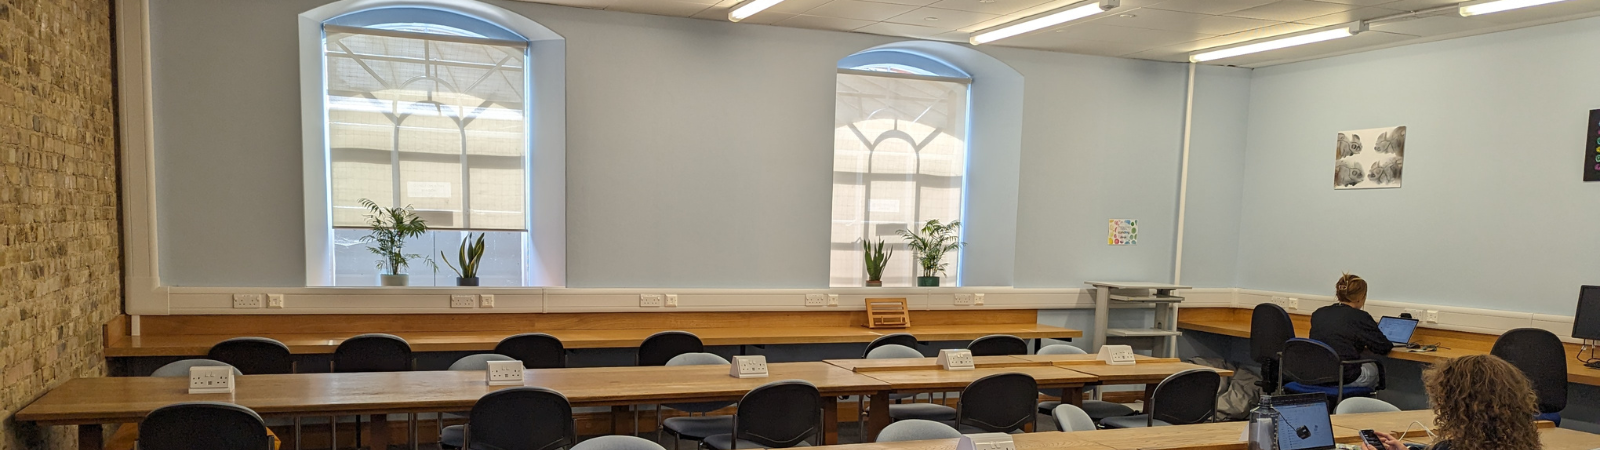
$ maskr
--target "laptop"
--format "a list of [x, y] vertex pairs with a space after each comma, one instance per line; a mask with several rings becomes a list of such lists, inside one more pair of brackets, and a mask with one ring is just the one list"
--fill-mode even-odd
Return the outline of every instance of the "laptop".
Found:
[[1284, 395], [1269, 398], [1272, 406], [1280, 415], [1277, 432], [1279, 450], [1328, 450], [1336, 448], [1326, 394], [1318, 393], [1310, 394]]
[[1378, 326], [1380, 330], [1392, 344], [1396, 348], [1406, 347], [1410, 345], [1411, 338], [1418, 324], [1418, 319], [1387, 316], [1383, 316], [1379, 321]]

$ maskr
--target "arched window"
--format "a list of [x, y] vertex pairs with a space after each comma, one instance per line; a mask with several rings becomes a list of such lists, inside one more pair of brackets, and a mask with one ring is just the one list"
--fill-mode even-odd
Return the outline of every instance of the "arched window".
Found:
[[[918, 273], [898, 230], [917, 230], [930, 219], [948, 223], [962, 219], [968, 139], [968, 93], [972, 78], [960, 69], [926, 56], [898, 50], [872, 50], [841, 59], [837, 75], [830, 285], [838, 287], [862, 286], [865, 276], [861, 242], [883, 240], [897, 251], [883, 274], [883, 286], [912, 286]], [[950, 264], [946, 285], [955, 285], [954, 276], [959, 270], [959, 253], [944, 260]]]

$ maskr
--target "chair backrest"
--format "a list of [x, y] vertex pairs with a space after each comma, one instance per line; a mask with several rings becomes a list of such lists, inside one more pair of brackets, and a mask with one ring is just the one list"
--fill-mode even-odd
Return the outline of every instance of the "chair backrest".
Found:
[[1523, 372], [1529, 380], [1537, 396], [1538, 404], [1541, 413], [1552, 413], [1564, 410], [1567, 404], [1567, 357], [1564, 346], [1558, 337], [1550, 331], [1534, 328], [1521, 328], [1508, 331], [1497, 339], [1491, 351], [1492, 355], [1502, 358]]
[[526, 333], [508, 337], [499, 342], [494, 349], [494, 353], [512, 357], [523, 362], [524, 368], [531, 369], [565, 368], [567, 364], [567, 357], [565, 349], [561, 341], [557, 338], [548, 334], [540, 333]]
[[[665, 365], [670, 366], [715, 365], [727, 365], [731, 364], [728, 360], [712, 353], [684, 353], [669, 360]], [[709, 402], [666, 404], [662, 406], [677, 410], [692, 413], [707, 413], [721, 409], [733, 404], [733, 402]]]
[[485, 395], [476, 402], [468, 415], [464, 448], [491, 448], [507, 450], [544, 450], [571, 446], [576, 443], [575, 425], [570, 404], [567, 398], [555, 391], [537, 387], [515, 387], [496, 391]]
[[1346, 398], [1339, 402], [1335, 410], [1334, 414], [1353, 414], [1402, 411], [1399, 408], [1387, 402], [1373, 398], [1361, 397]]
[[588, 439], [572, 447], [571, 450], [666, 450], [659, 444], [650, 440], [633, 436], [615, 435], [609, 435]]
[[1252, 312], [1250, 342], [1251, 359], [1259, 363], [1278, 359], [1279, 354], [1283, 352], [1285, 344], [1288, 340], [1295, 338], [1294, 324], [1285, 310], [1276, 304], [1264, 303], [1257, 305]]
[[262, 337], [240, 337], [225, 340], [212, 346], [208, 352], [207, 358], [223, 362], [233, 366], [243, 373], [252, 375], [265, 374], [288, 374], [294, 372], [294, 361], [288, 346], [276, 340]]
[[907, 419], [894, 422], [879, 432], [876, 442], [891, 442], [914, 441], [957, 438], [963, 436], [959, 431], [943, 423], [928, 420], [916, 419]]
[[1097, 429], [1094, 420], [1081, 408], [1072, 404], [1062, 403], [1052, 410], [1052, 416], [1056, 424], [1058, 430], [1067, 432], [1078, 431], [1092, 431]]
[[[190, 368], [194, 367], [217, 366], [227, 366], [233, 368], [229, 364], [219, 361], [208, 359], [185, 359], [166, 364], [162, 366], [151, 373], [150, 377], [185, 377], [189, 376]], [[237, 376], [243, 373], [236, 368], [231, 371]]]
[[1171, 375], [1160, 383], [1152, 393], [1149, 403], [1149, 419], [1159, 420], [1175, 425], [1203, 423], [1215, 415], [1217, 394], [1221, 385], [1221, 375], [1210, 369], [1190, 369]]
[[272, 450], [273, 443], [261, 418], [250, 409], [233, 404], [213, 402], [187, 402], [160, 407], [148, 414], [139, 424], [138, 448], [142, 450], [189, 450], [196, 449], [219, 450]]
[[696, 335], [683, 331], [664, 331], [649, 336], [639, 346], [636, 359], [636, 366], [662, 366], [673, 357], [686, 353], [697, 353], [704, 352], [704, 345]]
[[913, 348], [895, 344], [888, 344], [873, 349], [866, 354], [865, 359], [892, 359], [915, 358], [921, 358], [926, 357], [921, 353]]
[[989, 335], [971, 341], [966, 348], [975, 356], [1028, 355], [1028, 343], [1020, 338], [1008, 335]]
[[1085, 354], [1088, 352], [1075, 346], [1064, 344], [1053, 344], [1041, 348], [1035, 353], [1039, 355], [1062, 355]]
[[879, 337], [870, 342], [864, 351], [864, 358], [875, 349], [887, 345], [899, 345], [909, 348], [916, 349], [919, 344], [917, 340], [913, 335], [906, 333], [895, 333]]
[[454, 362], [449, 366], [448, 370], [453, 371], [487, 371], [489, 361], [514, 361], [517, 359], [505, 355], [490, 353], [485, 354], [476, 354], [463, 357]]
[[[1281, 372], [1286, 380], [1315, 385], [1332, 385], [1341, 382], [1342, 370], [1339, 357], [1333, 349], [1320, 341], [1295, 337], [1284, 344]], [[1349, 383], [1355, 380], [1344, 380]]]
[[397, 336], [379, 333], [372, 333], [355, 336], [345, 340], [336, 348], [333, 357], [333, 371], [337, 373], [388, 372], [410, 371], [413, 367], [412, 353], [408, 343]]
[[1036, 381], [1029, 375], [1017, 373], [1003, 373], [983, 377], [969, 384], [962, 392], [958, 400], [957, 425], [970, 425], [987, 432], [1008, 432], [1020, 429], [1025, 425], [1035, 421], [1037, 413], [1038, 390]]
[[767, 384], [750, 391], [739, 401], [734, 424], [734, 437], [752, 442], [770, 448], [785, 448], [794, 447], [812, 438], [817, 438], [819, 446], [823, 429], [822, 418], [822, 400], [818, 389], [810, 383], [800, 380], [787, 380]]

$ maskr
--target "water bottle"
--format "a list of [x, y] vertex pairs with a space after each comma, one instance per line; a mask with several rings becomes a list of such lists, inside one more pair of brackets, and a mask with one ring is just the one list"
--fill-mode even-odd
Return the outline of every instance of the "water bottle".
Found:
[[1278, 422], [1282, 419], [1281, 414], [1272, 407], [1270, 395], [1262, 395], [1259, 406], [1251, 411], [1248, 419], [1247, 432], [1248, 450], [1279, 450], [1277, 436]]

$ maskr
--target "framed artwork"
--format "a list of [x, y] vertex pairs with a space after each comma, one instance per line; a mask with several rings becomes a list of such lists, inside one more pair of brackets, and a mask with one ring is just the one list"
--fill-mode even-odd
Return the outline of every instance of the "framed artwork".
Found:
[[1360, 189], [1401, 188], [1402, 172], [1406, 135], [1406, 126], [1389, 127], [1339, 132], [1336, 137], [1334, 188], [1338, 190]]

